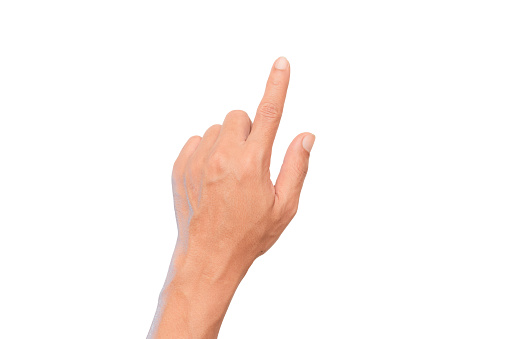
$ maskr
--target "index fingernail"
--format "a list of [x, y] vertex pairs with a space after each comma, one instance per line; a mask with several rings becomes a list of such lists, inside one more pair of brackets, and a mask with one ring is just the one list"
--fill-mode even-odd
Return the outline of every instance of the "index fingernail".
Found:
[[289, 64], [288, 60], [284, 57], [280, 57], [276, 60], [275, 64], [275, 68], [281, 70], [286, 70]]
[[308, 134], [303, 138], [302, 142], [303, 148], [310, 153], [313, 146], [315, 140], [315, 136], [312, 134]]

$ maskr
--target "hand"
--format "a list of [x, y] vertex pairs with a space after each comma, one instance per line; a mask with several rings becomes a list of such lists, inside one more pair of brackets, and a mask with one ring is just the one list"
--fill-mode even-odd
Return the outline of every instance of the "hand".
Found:
[[[238, 110], [228, 113], [222, 125], [212, 125], [201, 138], [195, 135], [188, 140], [175, 162], [172, 175], [174, 198], [179, 234], [170, 272], [161, 296], [163, 304], [179, 291], [184, 298], [173, 298], [175, 305], [181, 305], [180, 312], [186, 313], [187, 322], [179, 322], [177, 313], [168, 324], [165, 338], [182, 337], [216, 337], [226, 310], [236, 288], [254, 260], [268, 250], [276, 241], [297, 212], [299, 198], [308, 167], [309, 154], [314, 142], [314, 135], [307, 133], [299, 134], [290, 145], [275, 185], [271, 182], [269, 170], [272, 148], [282, 113], [290, 76], [290, 67], [286, 58], [282, 57], [275, 62], [268, 80], [263, 98], [259, 106], [253, 124], [245, 111]], [[164, 330], [159, 326], [159, 334]]]

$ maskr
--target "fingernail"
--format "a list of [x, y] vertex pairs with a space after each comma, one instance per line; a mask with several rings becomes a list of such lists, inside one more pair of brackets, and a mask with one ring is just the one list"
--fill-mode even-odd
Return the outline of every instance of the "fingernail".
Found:
[[304, 149], [310, 153], [313, 146], [315, 140], [315, 136], [313, 134], [309, 134], [303, 138], [302, 144]]
[[286, 70], [289, 64], [288, 60], [284, 57], [279, 57], [275, 63], [275, 68], [281, 70]]

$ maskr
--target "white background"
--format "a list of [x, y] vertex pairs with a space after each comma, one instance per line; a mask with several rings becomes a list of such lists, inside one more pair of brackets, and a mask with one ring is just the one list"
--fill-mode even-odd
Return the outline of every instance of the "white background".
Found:
[[169, 181], [172, 164], [186, 139], [221, 121], [230, 110], [243, 109], [253, 117], [273, 61], [282, 54], [291, 61], [292, 75], [284, 115], [274, 149], [272, 176], [276, 177], [285, 151], [293, 137], [306, 130], [317, 135], [298, 214], [275, 246], [252, 266], [232, 301], [220, 333], [221, 338], [509, 338], [509, 13], [506, 1], [157, 1], [5, 1], [0, 2], [0, 338], [144, 338], [148, 331], [177, 236]]

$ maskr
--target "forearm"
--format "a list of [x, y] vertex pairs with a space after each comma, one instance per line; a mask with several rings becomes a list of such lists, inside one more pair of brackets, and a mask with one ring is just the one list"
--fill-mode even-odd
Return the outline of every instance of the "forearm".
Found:
[[247, 271], [249, 263], [239, 262], [238, 256], [214, 253], [206, 253], [190, 244], [184, 245], [178, 244], [172, 260], [172, 275], [162, 291], [159, 302], [158, 311], [149, 338], [153, 339], [164, 338], [217, 338], [220, 327], [228, 307], [237, 287]]

